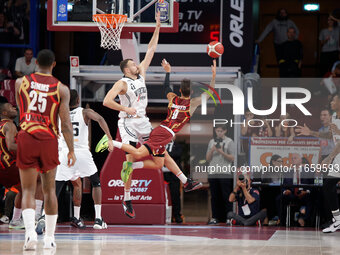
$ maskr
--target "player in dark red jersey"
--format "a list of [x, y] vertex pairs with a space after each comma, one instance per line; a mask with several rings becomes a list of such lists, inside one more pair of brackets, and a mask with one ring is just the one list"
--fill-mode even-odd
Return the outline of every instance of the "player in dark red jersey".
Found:
[[0, 125], [0, 183], [7, 188], [15, 187], [19, 191], [15, 198], [14, 205], [13, 216], [8, 228], [17, 229], [24, 228], [23, 223], [21, 219], [21, 190], [20, 181], [19, 170], [16, 165], [16, 154], [17, 146], [15, 142], [15, 137], [17, 133], [17, 128], [13, 121], [17, 115], [17, 111], [15, 107], [8, 103], [6, 98], [1, 97], [0, 102], [0, 114], [1, 118]]
[[57, 218], [57, 200], [55, 190], [55, 180], [56, 168], [59, 163], [58, 156], [58, 114], [61, 121], [61, 129], [69, 150], [68, 157], [68, 162], [69, 166], [74, 165], [76, 159], [74, 154], [73, 141], [73, 131], [70, 119], [69, 108], [69, 100], [70, 98], [69, 89], [54, 77], [52, 75], [52, 71], [56, 64], [55, 57], [53, 52], [45, 49], [39, 52], [37, 58], [38, 72], [17, 79], [15, 86], [16, 92], [16, 100], [20, 110], [20, 125], [21, 129], [18, 134], [17, 141], [17, 165], [19, 169], [22, 189], [22, 211], [25, 227], [25, 237], [24, 250], [36, 249], [37, 239], [37, 235], [35, 231], [35, 214], [34, 210], [35, 206], [35, 193], [38, 173], [40, 172], [44, 196], [44, 206], [46, 221], [46, 230], [44, 240], [44, 248], [55, 248], [54, 234]]
[[[170, 142], [171, 142], [177, 132], [179, 132], [190, 119], [191, 115], [195, 112], [196, 108], [201, 104], [201, 97], [190, 98], [191, 93], [190, 80], [184, 79], [181, 83], [180, 89], [181, 97], [172, 92], [167, 93], [167, 99], [169, 100], [167, 117], [164, 121], [150, 133], [149, 140], [144, 143], [141, 147], [137, 149], [129, 144], [124, 144], [117, 141], [113, 141], [114, 146], [127, 152], [133, 155], [134, 158], [138, 160], [147, 156], [150, 155], [154, 158], [151, 160], [146, 160], [132, 163], [125, 161], [123, 164], [122, 177], [123, 181], [128, 180], [134, 168], [140, 168], [159, 169], [163, 167], [164, 163], [164, 156], [166, 152], [165, 146]], [[216, 68], [216, 60], [213, 60], [212, 71], [212, 79], [210, 85], [213, 89], [215, 84]]]

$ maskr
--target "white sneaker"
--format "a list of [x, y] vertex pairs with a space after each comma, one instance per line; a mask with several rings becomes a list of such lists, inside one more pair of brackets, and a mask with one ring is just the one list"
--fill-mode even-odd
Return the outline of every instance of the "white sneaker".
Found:
[[340, 229], [340, 221], [336, 221], [333, 223], [328, 227], [324, 229], [323, 228], [323, 233], [331, 233], [335, 232]]
[[9, 217], [5, 215], [4, 215], [0, 218], [0, 222], [4, 224], [8, 224], [9, 222]]
[[24, 229], [25, 227], [24, 223], [22, 218], [17, 219], [19, 220], [11, 220], [9, 224], [9, 229]]
[[27, 233], [25, 236], [25, 242], [23, 248], [23, 250], [36, 250], [37, 242], [38, 242], [37, 240], [37, 236], [36, 232], [33, 232], [29, 234]]
[[56, 249], [56, 245], [54, 237], [45, 236], [44, 239], [44, 244], [43, 248], [46, 249]]
[[98, 230], [99, 229], [107, 229], [107, 225], [102, 218], [100, 219], [101, 218], [96, 218], [95, 221], [93, 228]]

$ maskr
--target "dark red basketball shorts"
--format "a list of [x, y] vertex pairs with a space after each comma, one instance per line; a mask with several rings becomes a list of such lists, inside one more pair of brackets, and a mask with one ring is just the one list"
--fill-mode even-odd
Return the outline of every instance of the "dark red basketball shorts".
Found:
[[24, 131], [19, 131], [17, 139], [17, 167], [21, 169], [33, 168], [37, 168], [41, 173], [45, 173], [50, 170], [56, 168], [60, 163], [58, 157], [58, 143], [57, 139], [39, 140]]
[[151, 132], [149, 136], [149, 140], [144, 143], [145, 147], [148, 149], [149, 153], [153, 156], [160, 157], [164, 157], [166, 149], [166, 145], [171, 142], [174, 136], [174, 135], [173, 131], [172, 133], [167, 129], [165, 127], [159, 126], [154, 129]]
[[1, 184], [7, 188], [9, 188], [15, 185], [20, 184], [20, 179], [19, 170], [15, 163], [13, 165], [7, 168], [1, 169], [0, 170], [0, 184]]

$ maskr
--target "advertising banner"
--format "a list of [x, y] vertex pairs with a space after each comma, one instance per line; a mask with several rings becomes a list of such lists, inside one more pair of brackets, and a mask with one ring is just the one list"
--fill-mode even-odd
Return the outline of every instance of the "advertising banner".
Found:
[[317, 164], [319, 160], [320, 147], [320, 143], [319, 139], [311, 138], [307, 138], [295, 139], [289, 142], [287, 138], [273, 138], [255, 137], [251, 137], [250, 140], [250, 166], [261, 166], [259, 165], [267, 166], [269, 163], [271, 158], [274, 154], [281, 156], [283, 161], [283, 165], [288, 166], [292, 163], [292, 158], [293, 154], [299, 154], [303, 158], [307, 159], [310, 164]]

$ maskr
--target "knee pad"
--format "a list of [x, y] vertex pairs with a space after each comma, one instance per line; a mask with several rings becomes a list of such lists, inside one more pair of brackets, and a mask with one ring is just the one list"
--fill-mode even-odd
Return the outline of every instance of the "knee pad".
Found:
[[92, 175], [88, 178], [90, 178], [90, 180], [92, 187], [98, 187], [102, 186], [100, 184], [100, 179], [97, 171], [96, 173]]

